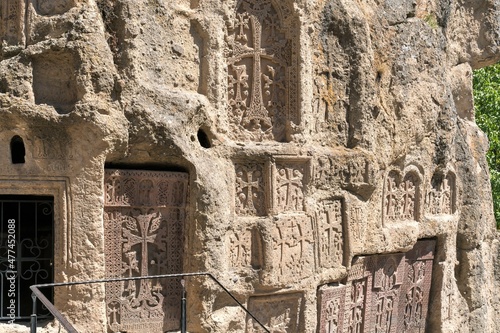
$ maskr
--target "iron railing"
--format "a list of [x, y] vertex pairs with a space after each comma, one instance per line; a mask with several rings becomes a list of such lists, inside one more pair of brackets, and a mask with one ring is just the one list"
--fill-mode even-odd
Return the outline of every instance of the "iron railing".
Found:
[[186, 333], [187, 314], [186, 309], [186, 298], [185, 277], [202, 276], [207, 276], [210, 278], [242, 308], [265, 332], [270, 333], [270, 330], [263, 325], [244, 305], [235, 298], [227, 288], [222, 285], [220, 281], [210, 273], [206, 272], [198, 272], [194, 273], [170, 274], [146, 276], [123, 278], [113, 278], [74, 282], [40, 284], [29, 286], [32, 291], [33, 307], [33, 311], [31, 317], [31, 326], [30, 333], [37, 333], [37, 325], [36, 302], [37, 298], [41, 301], [52, 314], [69, 333], [79, 333], [74, 327], [62, 314], [47, 298], [38, 288], [80, 285], [126, 281], [152, 279], [175, 278], [182, 278], [181, 282], [182, 286], [181, 309], [181, 332]]

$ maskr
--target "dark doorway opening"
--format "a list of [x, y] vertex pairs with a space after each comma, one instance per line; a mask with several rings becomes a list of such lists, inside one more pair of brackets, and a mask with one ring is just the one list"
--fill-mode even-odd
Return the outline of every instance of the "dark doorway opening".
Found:
[[[36, 284], [53, 282], [54, 234], [54, 224], [53, 197], [43, 196], [22, 196], [0, 195], [0, 321], [28, 321], [32, 312], [32, 302], [30, 286]], [[50, 312], [38, 300], [37, 311], [39, 318], [51, 318]], [[43, 293], [53, 303], [53, 288], [44, 288]]]

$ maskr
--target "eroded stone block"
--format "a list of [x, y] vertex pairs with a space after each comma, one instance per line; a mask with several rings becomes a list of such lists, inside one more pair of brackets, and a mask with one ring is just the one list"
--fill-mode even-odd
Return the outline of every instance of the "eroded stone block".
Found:
[[[302, 304], [303, 302], [302, 294], [294, 293], [290, 294], [250, 297], [248, 308], [258, 320], [273, 332], [293, 333], [301, 331]], [[246, 333], [250, 333], [265, 332], [252, 318], [247, 317]]]
[[71, 53], [65, 51], [57, 52], [49, 51], [41, 55], [36, 56], [33, 60], [32, 64], [33, 68], [33, 81], [32, 86], [36, 104], [45, 104], [53, 106], [59, 113], [69, 113], [73, 108], [78, 99], [78, 91], [76, 79], [75, 60]]

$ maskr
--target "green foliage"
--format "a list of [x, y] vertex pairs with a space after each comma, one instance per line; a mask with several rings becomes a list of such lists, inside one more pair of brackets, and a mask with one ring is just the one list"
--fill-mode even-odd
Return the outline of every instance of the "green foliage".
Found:
[[438, 28], [438, 23], [436, 15], [434, 13], [430, 13], [432, 14], [429, 14], [424, 17], [424, 21], [432, 28], [434, 29]]
[[490, 168], [495, 217], [497, 222], [497, 228], [500, 228], [500, 63], [474, 71], [473, 82], [476, 123], [487, 134], [490, 144], [490, 148], [487, 154], [487, 160]]

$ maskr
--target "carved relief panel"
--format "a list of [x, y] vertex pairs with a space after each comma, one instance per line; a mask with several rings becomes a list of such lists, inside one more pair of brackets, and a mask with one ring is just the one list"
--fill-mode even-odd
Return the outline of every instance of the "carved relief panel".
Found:
[[273, 171], [273, 209], [274, 213], [294, 212], [300, 212], [305, 210], [304, 203], [304, 193], [306, 185], [308, 181], [309, 167], [307, 161], [278, 160], [274, 166]]
[[[187, 174], [182, 173], [127, 170], [106, 170], [104, 184], [105, 192], [105, 204], [104, 213], [106, 272], [107, 277], [128, 277], [174, 273], [182, 273], [182, 247], [183, 227], [185, 220], [185, 208], [187, 197]], [[108, 329], [113, 332], [123, 331], [144, 332], [178, 329], [180, 314], [179, 307], [181, 288], [179, 279], [161, 280], [147, 280], [107, 283], [106, 288], [106, 298], [108, 321]]]
[[235, 139], [260, 141], [265, 140], [286, 141], [286, 131], [289, 121], [297, 121], [296, 110], [297, 106], [297, 79], [296, 74], [297, 52], [293, 34], [294, 28], [290, 26], [291, 15], [289, 11], [282, 9], [283, 5], [275, 5], [273, 1], [241, 0], [237, 3], [235, 15], [228, 21], [228, 48], [226, 53], [228, 68], [228, 113], [233, 129], [229, 132], [233, 134]]
[[[324, 155], [318, 157], [314, 164], [314, 184], [319, 188], [324, 189], [328, 189], [336, 185], [351, 192], [361, 196], [366, 200], [370, 197], [375, 188], [375, 168], [373, 164], [369, 159], [362, 155], [348, 155], [350, 156], [341, 155], [341, 157]], [[347, 164], [345, 161], [347, 158]]]
[[[336, 286], [319, 288], [319, 306], [318, 311], [320, 332], [353, 333], [377, 332], [390, 333], [425, 332], [432, 276], [432, 267], [434, 255], [435, 241], [431, 240], [418, 241], [412, 250], [404, 254], [376, 255], [355, 258], [344, 284]], [[338, 315], [338, 304], [343, 314]]]
[[322, 209], [316, 213], [316, 223], [318, 230], [319, 254], [319, 263], [320, 267], [329, 268], [333, 267], [337, 265], [342, 265], [344, 252], [343, 227], [343, 200], [337, 199], [338, 200], [324, 201], [321, 206]]
[[286, 159], [278, 158], [275, 162], [261, 163], [253, 163], [235, 162], [235, 213], [239, 216], [265, 216], [270, 214], [274, 215], [284, 213], [290, 213], [301, 212], [305, 210], [304, 203], [304, 192], [309, 179], [309, 159]]
[[418, 241], [412, 250], [405, 255], [405, 271], [400, 299], [399, 327], [398, 332], [416, 333], [425, 332], [426, 323], [432, 278], [432, 268], [434, 256], [435, 245], [435, 241], [431, 240]]
[[266, 195], [266, 191], [267, 189], [265, 185], [267, 178], [267, 173], [264, 164], [250, 163], [245, 164], [241, 163], [235, 164], [236, 180], [236, 196], [235, 210], [237, 215], [258, 216], [263, 216], [267, 214]]
[[409, 171], [404, 173], [397, 170], [391, 170], [386, 177], [384, 186], [383, 209], [383, 219], [384, 223], [392, 221], [411, 220], [419, 221], [420, 197], [420, 191], [421, 177], [416, 171]]
[[310, 217], [303, 215], [298, 215], [294, 216], [283, 216], [275, 220], [275, 225], [272, 231], [272, 254], [271, 258], [272, 262], [274, 278], [283, 282], [291, 281], [295, 281], [300, 278], [310, 276], [313, 272], [314, 268], [315, 248], [312, 221]]
[[347, 288], [344, 284], [339, 286], [332, 287], [326, 286], [320, 287], [318, 293], [318, 300], [320, 305], [318, 313], [321, 333], [337, 333], [339, 329], [343, 327], [345, 307], [346, 290]]
[[371, 322], [375, 329], [375, 332], [390, 333], [398, 333], [397, 329], [398, 317], [398, 308], [400, 289], [402, 283], [404, 271], [404, 267], [403, 254], [397, 255], [376, 256], [373, 258], [374, 262], [372, 302], [371, 304], [372, 318]]
[[254, 269], [259, 269], [262, 267], [263, 259], [262, 243], [261, 236], [257, 227], [244, 227], [231, 230], [226, 233], [226, 247], [229, 257], [229, 266], [232, 268], [246, 268], [251, 267]]
[[[347, 278], [347, 285], [345, 317], [344, 321], [345, 329], [348, 333], [360, 333], [365, 332], [365, 327], [370, 327], [370, 308], [372, 276], [371, 271], [371, 259], [364, 257], [358, 257], [353, 264]], [[338, 332], [344, 332], [343, 327], [342, 330], [338, 330]]]
[[366, 222], [365, 218], [363, 214], [363, 207], [356, 205], [352, 205], [349, 211], [349, 233], [351, 241], [351, 244], [360, 244], [364, 241], [366, 230]]
[[451, 171], [445, 172], [435, 172], [431, 180], [430, 188], [427, 193], [426, 198], [426, 213], [430, 215], [450, 215], [454, 214], [456, 205], [456, 179], [455, 174]]
[[[301, 311], [303, 300], [301, 294], [293, 294], [250, 297], [248, 304], [249, 311], [263, 324], [272, 332], [294, 333], [303, 331], [301, 320]], [[263, 333], [264, 331], [252, 318], [247, 317], [246, 333]]]

